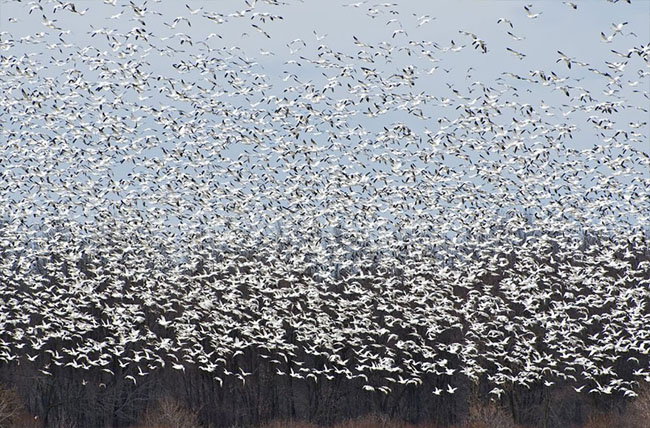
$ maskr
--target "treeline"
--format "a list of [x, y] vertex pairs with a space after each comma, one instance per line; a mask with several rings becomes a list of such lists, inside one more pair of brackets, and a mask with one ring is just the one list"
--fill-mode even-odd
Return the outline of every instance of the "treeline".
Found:
[[[629, 241], [612, 253], [613, 240], [585, 240], [576, 251], [585, 257], [567, 256], [549, 239], [535, 258], [541, 289], [521, 282], [515, 299], [511, 284], [521, 266], [516, 254], [503, 257], [501, 270], [487, 269], [470, 282], [460, 281], [448, 267], [443, 277], [430, 270], [413, 279], [408, 272], [414, 261], [404, 260], [404, 269], [386, 270], [379, 263], [360, 272], [338, 270], [340, 278], [314, 280], [318, 272], [284, 271], [288, 278], [261, 286], [253, 280], [268, 277], [266, 270], [272, 265], [261, 252], [219, 256], [218, 264], [192, 263], [193, 268], [176, 275], [174, 284], [155, 289], [146, 278], [135, 279], [126, 275], [105, 276], [101, 259], [85, 254], [74, 265], [54, 253], [22, 271], [16, 265], [12, 280], [5, 274], [0, 294], [2, 325], [0, 329], [0, 383], [14, 392], [37, 427], [129, 427], [143, 422], [165, 399], [177, 404], [205, 427], [258, 426], [273, 420], [298, 420], [327, 425], [373, 413], [414, 424], [427, 422], [442, 426], [460, 425], [470, 416], [472, 405], [495, 403], [517, 425], [550, 428], [584, 424], [595, 412], [624, 415], [648, 377], [647, 326], [636, 325], [650, 318], [650, 293], [647, 286], [650, 257], [645, 241]], [[569, 277], [567, 272], [579, 272], [599, 260], [589, 272], [601, 272], [596, 283]], [[546, 315], [535, 321], [530, 307]], [[569, 353], [569, 335], [579, 356]], [[320, 288], [316, 299], [313, 280]], [[476, 260], [495, 258], [482, 254]], [[427, 284], [422, 292], [416, 285]]]
[[[616, 421], [616, 425], [594, 425], [636, 428], [642, 428], [650, 415], [650, 394], [642, 392], [642, 398], [627, 399], [619, 395], [607, 396], [575, 392], [571, 387], [560, 385], [547, 388], [540, 384], [529, 388], [513, 388], [507, 391], [502, 400], [491, 402], [482, 386], [456, 380], [459, 389], [452, 395], [433, 396], [428, 388], [439, 386], [441, 382], [431, 379], [419, 387], [397, 388], [388, 395], [363, 391], [359, 382], [352, 382], [341, 377], [329, 381], [311, 382], [274, 375], [275, 368], [261, 362], [257, 375], [247, 378], [246, 383], [229, 381], [222, 386], [211, 377], [190, 368], [184, 374], [168, 369], [159, 371], [135, 384], [99, 372], [81, 373], [77, 370], [53, 369], [52, 375], [45, 376], [34, 367], [24, 364], [4, 365], [1, 374], [4, 385], [0, 397], [0, 426], [20, 428], [54, 427], [61, 428], [156, 426], [173, 428], [250, 426], [259, 427], [275, 421], [300, 421], [325, 426], [374, 415], [383, 415], [383, 420], [426, 426], [467, 426], [467, 420], [475, 421], [475, 427], [493, 428], [510, 426], [547, 427], [592, 426], [593, 421]], [[644, 414], [643, 423], [638, 419]]]

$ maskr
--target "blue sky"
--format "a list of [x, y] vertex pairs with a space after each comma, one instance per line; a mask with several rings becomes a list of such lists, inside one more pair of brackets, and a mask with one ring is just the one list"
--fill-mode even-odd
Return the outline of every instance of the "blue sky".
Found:
[[[520, 106], [528, 103], [540, 112], [548, 108], [544, 117], [549, 124], [574, 126], [573, 137], [562, 142], [571, 149], [582, 150], [598, 146], [620, 129], [641, 135], [629, 145], [650, 154], [648, 111], [649, 69], [637, 55], [623, 59], [610, 51], [623, 52], [650, 43], [650, 2], [577, 1], [577, 10], [560, 1], [534, 1], [526, 12], [527, 2], [503, 1], [375, 2], [258, 1], [254, 4], [241, 1], [133, 2], [149, 11], [141, 22], [128, 2], [74, 2], [77, 12], [57, 7], [55, 2], [26, 3], [10, 1], [1, 2], [0, 29], [7, 48], [0, 53], [17, 57], [33, 53], [32, 61], [43, 66], [36, 80], [20, 79], [20, 89], [30, 92], [41, 87], [45, 78], [60, 79], [64, 70], [73, 79], [80, 77], [94, 88], [106, 83], [99, 68], [79, 59], [79, 49], [92, 56], [98, 53], [109, 65], [142, 63], [139, 70], [152, 80], [157, 76], [173, 78], [177, 85], [195, 93], [211, 79], [223, 83], [236, 66], [247, 71], [246, 85], [257, 75], [266, 89], [246, 96], [225, 85], [223, 91], [204, 95], [243, 112], [276, 108], [280, 98], [300, 99], [306, 86], [320, 91], [329, 79], [342, 82], [326, 98], [312, 101], [328, 110], [324, 103], [358, 97], [363, 87], [351, 91], [345, 84], [358, 84], [340, 75], [345, 66], [358, 71], [361, 67], [388, 80], [408, 69], [414, 70], [414, 85], [394, 89], [403, 101], [396, 100], [389, 111], [373, 117], [362, 108], [356, 112], [340, 103], [347, 129], [363, 126], [363, 135], [354, 135], [361, 140], [389, 135], [382, 129], [404, 124], [421, 136], [437, 134], [464, 112], [458, 105], [471, 103], [483, 86], [508, 89], [503, 98]], [[166, 157], [161, 149], [172, 150], [178, 142], [189, 141], [189, 134], [165, 136], [162, 127], [151, 120], [150, 110], [168, 106], [192, 113], [191, 104], [169, 99], [169, 86], [154, 82], [153, 88], [139, 95], [125, 86], [119, 97], [108, 91], [93, 96], [85, 114], [92, 118], [101, 104], [114, 115], [139, 121], [130, 140], [143, 141], [150, 136], [162, 138], [162, 143], [142, 150], [133, 168], [119, 161], [132, 155], [122, 152], [107, 164], [115, 179], [131, 180], [134, 174], [150, 172], [151, 162]], [[578, 98], [588, 92], [600, 101], [622, 102], [626, 107], [608, 116], [610, 130], [596, 129], [588, 119], [594, 111], [572, 110], [573, 105], [590, 104]], [[335, 152], [337, 166], [353, 165], [352, 153], [366, 162], [367, 170], [390, 171], [390, 166], [371, 159], [376, 152], [357, 153], [354, 144], [343, 141], [344, 148]], [[221, 58], [210, 63], [215, 77], [195, 71], [184, 73], [174, 66], [198, 59]], [[253, 148], [249, 142], [227, 140], [220, 153], [234, 160]], [[590, 70], [611, 72], [610, 64], [628, 61], [616, 85], [607, 87], [608, 79]], [[431, 102], [422, 109], [425, 120], [406, 111], [418, 107], [410, 96], [420, 94]], [[148, 32], [147, 41], [133, 33], [118, 46], [108, 38], [141, 28]], [[548, 85], [517, 79], [514, 75], [539, 81], [539, 74], [554, 75], [565, 84]], [[323, 146], [330, 130], [314, 129], [309, 137]], [[496, 119], [506, 126], [524, 115], [508, 111]], [[409, 155], [404, 141], [394, 141], [395, 159]], [[557, 51], [588, 65], [567, 67]], [[472, 33], [485, 43], [487, 54], [472, 47]], [[611, 25], [628, 22], [607, 44], [601, 37], [601, 31], [607, 38], [615, 32]], [[444, 161], [450, 168], [462, 168], [465, 163], [448, 156]], [[170, 162], [167, 174], [174, 175], [187, 164]], [[278, 142], [287, 135], [268, 130], [264, 137]], [[338, 57], [340, 67], [323, 67], [321, 54], [330, 61]], [[62, 164], [56, 174], [72, 176], [75, 169]], [[112, 109], [107, 107], [118, 98], [133, 104]], [[281, 166], [287, 159], [271, 158], [274, 165]], [[83, 90], [70, 99], [89, 98]], [[427, 163], [414, 159], [415, 166], [426, 169]], [[102, 154], [101, 137], [97, 137], [98, 157]], [[275, 171], [277, 179], [287, 178], [286, 172]], [[525, 55], [521, 60], [506, 48]], [[149, 42], [163, 51], [149, 50]], [[17, 87], [10, 94], [21, 99]], [[124, 196], [108, 194], [104, 197], [119, 199]], [[382, 95], [373, 89], [375, 102]], [[42, 124], [34, 116], [32, 126]], [[278, 98], [265, 104], [270, 95]], [[132, 56], [129, 45], [138, 51]], [[466, 46], [457, 52], [451, 48]], [[569, 96], [560, 88], [567, 87]]]
[[[558, 75], [578, 79], [586, 89], [601, 89], [604, 79], [582, 67], [567, 69], [564, 63], [557, 63], [558, 50], [593, 67], [606, 69], [605, 61], [615, 62], [621, 60], [612, 53], [612, 49], [625, 53], [629, 47], [644, 45], [650, 40], [650, 1], [640, 1], [612, 3], [605, 1], [577, 1], [577, 11], [560, 1], [533, 1], [531, 11], [542, 14], [531, 20], [524, 9], [528, 2], [512, 1], [475, 1], [395, 2], [396, 6], [374, 6], [393, 3], [367, 2], [287, 2], [275, 7], [260, 1], [244, 17], [227, 16], [250, 8], [244, 1], [163, 2], [147, 2], [148, 8], [163, 15], [147, 17], [147, 30], [160, 39], [184, 32], [195, 40], [205, 39], [211, 47], [229, 49], [238, 48], [237, 53], [258, 63], [260, 73], [266, 74], [275, 87], [281, 88], [285, 72], [299, 75], [302, 80], [322, 81], [321, 70], [306, 66], [300, 57], [314, 57], [319, 45], [326, 45], [334, 51], [353, 55], [364, 49], [354, 44], [353, 36], [373, 46], [383, 42], [395, 47], [393, 63], [388, 65], [380, 59], [369, 67], [390, 72], [410, 63], [425, 70], [438, 67], [431, 75], [421, 76], [416, 89], [442, 97], [454, 97], [444, 83], [450, 83], [462, 92], [473, 81], [492, 83], [506, 71], [524, 75], [532, 70], [555, 71]], [[90, 9], [83, 16], [64, 10], [51, 11], [53, 3], [42, 2], [49, 19], [55, 19], [56, 25], [71, 33], [60, 36], [66, 43], [83, 46], [94, 46], [103, 51], [111, 48], [101, 34], [91, 37], [89, 33], [102, 28], [117, 31], [127, 31], [136, 26], [131, 9], [123, 4], [115, 6], [98, 2], [78, 1], [78, 10]], [[7, 37], [17, 39], [44, 31], [47, 44], [58, 42], [58, 31], [43, 26], [41, 10], [35, 10], [29, 15], [30, 4], [2, 1], [0, 27]], [[632, 58], [619, 93], [635, 105], [647, 105], [648, 101], [633, 89], [648, 90], [649, 81], [635, 76], [641, 61]], [[428, 63], [396, 50], [412, 41], [432, 42], [441, 47], [448, 47], [452, 42], [469, 47], [459, 52], [441, 52], [432, 46], [428, 46], [437, 62]], [[529, 103], [568, 104], [559, 97], [537, 90], [525, 95]], [[487, 43], [488, 54], [483, 55], [471, 47], [471, 38], [458, 31], [472, 32]], [[614, 37], [611, 43], [602, 43], [600, 33], [612, 34], [611, 24], [628, 22], [622, 33]], [[146, 56], [153, 70], [169, 66], [170, 58], [152, 54]], [[196, 53], [202, 48], [179, 45], [179, 36], [157, 43]], [[13, 54], [42, 51], [45, 46], [21, 44], [9, 52]], [[251, 14], [264, 12], [284, 18], [263, 23]], [[202, 17], [206, 13], [221, 13], [225, 22], [220, 24]], [[627, 111], [624, 120], [642, 120], [647, 114]], [[172, 28], [167, 27], [176, 16], [191, 19], [191, 26], [182, 20]], [[525, 54], [523, 61], [509, 53], [506, 47]], [[270, 36], [270, 39], [252, 27], [254, 22]], [[501, 18], [509, 19], [513, 26], [496, 22]], [[50, 64], [50, 73], [56, 75], [58, 68]], [[56, 50], [50, 50], [47, 55], [60, 56]], [[640, 84], [634, 88], [627, 84], [638, 80]], [[524, 39], [515, 41], [507, 32]], [[192, 15], [186, 6], [200, 11]], [[293, 60], [303, 65], [286, 64]], [[591, 146], [586, 136], [584, 147]], [[181, 59], [185, 54], [178, 53], [174, 56]], [[117, 19], [108, 19], [121, 12]], [[405, 32], [392, 35], [402, 28]], [[208, 34], [219, 34], [209, 39]]]

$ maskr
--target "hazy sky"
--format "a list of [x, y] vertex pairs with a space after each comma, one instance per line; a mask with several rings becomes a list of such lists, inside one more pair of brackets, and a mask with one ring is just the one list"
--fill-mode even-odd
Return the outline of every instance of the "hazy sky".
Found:
[[[111, 113], [127, 124], [133, 119], [141, 124], [129, 140], [164, 132], [143, 107], [161, 109], [171, 105], [185, 112], [194, 113], [191, 103], [170, 99], [167, 84], [159, 81], [139, 94], [122, 86], [123, 95], [95, 89], [107, 82], [100, 67], [124, 67], [138, 63], [140, 72], [151, 80], [166, 77], [196, 94], [212, 80], [221, 82], [237, 66], [249, 72], [243, 85], [250, 85], [257, 73], [266, 97], [293, 99], [310, 84], [319, 89], [345, 72], [348, 67], [388, 77], [413, 72], [416, 78], [411, 87], [395, 87], [394, 92], [412, 100], [421, 94], [437, 99], [426, 107], [425, 118], [420, 120], [395, 103], [385, 114], [373, 117], [360, 110], [345, 116], [347, 130], [362, 128], [372, 139], [385, 128], [403, 123], [419, 134], [438, 132], [464, 112], [459, 104], [469, 105], [483, 86], [500, 88], [504, 102], [533, 106], [549, 124], [574, 126], [573, 139], [563, 142], [573, 149], [590, 149], [619, 130], [645, 136], [632, 143], [635, 149], [650, 153], [648, 113], [650, 82], [648, 65], [636, 54], [629, 58], [617, 56], [650, 43], [650, 1], [576, 1], [577, 9], [561, 1], [462, 1], [411, 2], [258, 1], [161, 1], [142, 2], [75, 1], [74, 8], [53, 2], [31, 2], [1, 1], [1, 55], [17, 58], [30, 54], [32, 62], [42, 65], [35, 78], [19, 78], [21, 91], [33, 92], [49, 78], [61, 82], [62, 73], [68, 73], [67, 90], [76, 78], [87, 81], [95, 93], [79, 90], [78, 99], [93, 101], [83, 106], [84, 115], [96, 119], [96, 109], [120, 97], [131, 103], [113, 104]], [[267, 107], [271, 113], [280, 103], [260, 106], [262, 96], [225, 89], [221, 92], [201, 93], [202, 99], [224, 101], [233, 111], [240, 107], [245, 112]], [[123, 166], [124, 153], [109, 153], [106, 160], [116, 179], [127, 179], [131, 173], [150, 168], [141, 162], [162, 159], [162, 144], [140, 153], [139, 163], [129, 170]], [[606, 116], [611, 123], [606, 130], [595, 128], [589, 117], [603, 114], [573, 107], [590, 103], [580, 98], [592, 94], [597, 102], [621, 102], [625, 108]], [[225, 58], [212, 64], [212, 73], [183, 72], [183, 63], [212, 58]], [[338, 86], [321, 103], [342, 102], [351, 97], [350, 88]], [[221, 154], [234, 159], [243, 154], [246, 144], [226, 144]], [[509, 111], [493, 118], [507, 127], [526, 116]], [[165, 137], [167, 149], [190, 138], [185, 135]], [[539, 74], [553, 75], [558, 82], [549, 85], [539, 83]], [[350, 164], [348, 153], [336, 159], [336, 167]], [[337, 58], [336, 67], [319, 62], [326, 51], [328, 59]], [[367, 170], [391, 168], [367, 161]], [[311, 136], [322, 144], [323, 132], [315, 129]], [[26, 122], [5, 123], [5, 132]], [[426, 163], [413, 158], [415, 167], [430, 168]], [[385, 89], [373, 82], [374, 97]], [[19, 88], [12, 88], [11, 97], [21, 99]], [[448, 157], [445, 161], [451, 168], [460, 164]], [[561, 58], [562, 53], [571, 59], [571, 69]], [[617, 75], [614, 85], [603, 74]], [[277, 178], [288, 176], [276, 168]], [[276, 166], [288, 160], [275, 158]], [[139, 7], [148, 12], [138, 17]], [[98, 54], [96, 65], [89, 59]], [[400, 150], [401, 141], [392, 148]], [[37, 129], [41, 122], [29, 125]]]
[[[323, 81], [322, 70], [310, 67], [300, 57], [314, 57], [320, 45], [325, 45], [335, 51], [354, 55], [365, 49], [354, 43], [353, 37], [374, 47], [383, 42], [394, 47], [392, 64], [379, 60], [366, 66], [377, 69], [398, 70], [410, 64], [426, 70], [439, 67], [429, 75], [421, 75], [414, 89], [442, 97], [454, 97], [449, 84], [462, 92], [471, 82], [478, 81], [491, 85], [507, 71], [525, 76], [531, 70], [555, 71], [558, 75], [579, 79], [582, 86], [590, 90], [602, 90], [603, 79], [584, 67], [567, 68], [563, 62], [557, 63], [558, 51], [601, 70], [608, 70], [605, 61], [614, 62], [623, 60], [611, 53], [612, 49], [625, 53], [629, 48], [650, 42], [650, 1], [640, 1], [611, 3], [606, 1], [576, 1], [577, 10], [561, 1], [532, 1], [531, 15], [541, 13], [537, 18], [530, 18], [524, 8], [529, 2], [488, 0], [478, 1], [390, 2], [290, 1], [272, 5], [259, 0], [252, 9], [243, 1], [164, 1], [141, 3], [161, 16], [146, 16], [146, 30], [158, 39], [157, 44], [185, 50], [169, 57], [152, 54], [146, 57], [155, 71], [167, 69], [172, 73], [171, 63], [203, 48], [180, 43], [179, 33], [187, 34], [195, 41], [204, 39], [211, 47], [241, 49], [240, 56], [258, 63], [260, 72], [266, 74], [276, 88], [283, 88], [282, 79], [292, 73], [305, 80]], [[93, 31], [100, 29], [127, 31], [137, 25], [133, 12], [126, 2], [114, 5], [91, 1], [75, 1], [78, 11], [89, 10], [82, 16], [61, 8], [52, 13], [53, 3], [42, 2], [44, 10], [30, 9], [34, 4], [2, 0], [0, 24], [4, 38], [18, 39], [46, 31], [45, 41], [50, 44], [58, 42], [60, 31], [44, 26], [43, 14], [57, 26], [69, 32], [59, 37], [67, 43], [82, 46], [94, 46], [101, 50], [111, 49], [108, 40], [101, 34], [90, 37]], [[634, 106], [647, 106], [649, 102], [642, 92], [650, 89], [650, 79], [637, 76], [639, 59], [632, 58], [618, 95], [623, 96]], [[443, 48], [450, 46], [452, 39], [457, 46], [467, 45], [461, 52], [443, 52], [429, 45], [435, 61], [428, 62], [399, 51], [411, 41], [432, 42]], [[568, 104], [559, 92], [544, 92], [537, 89], [521, 95], [529, 103]], [[5, 53], [14, 54], [45, 51], [45, 44], [22, 43]], [[471, 32], [486, 42], [488, 54], [481, 54], [471, 47], [472, 38], [459, 31]], [[611, 24], [628, 23], [608, 44], [601, 39], [601, 32], [608, 36], [614, 32]], [[640, 121], [647, 118], [646, 112], [633, 112], [627, 109], [623, 121]], [[268, 13], [283, 18], [263, 21], [253, 13]], [[584, 140], [576, 139], [577, 147], [590, 147], [589, 135], [584, 134]], [[205, 18], [205, 14], [221, 14], [222, 23]], [[184, 19], [172, 27], [175, 17], [189, 18], [191, 26]], [[505, 48], [526, 54], [521, 60]], [[61, 70], [51, 63], [50, 72], [54, 75]], [[61, 57], [59, 52], [52, 50], [45, 55]], [[506, 22], [496, 23], [501, 17], [510, 20], [512, 27]], [[253, 23], [268, 34], [269, 38], [253, 27]], [[584, 120], [574, 120], [584, 129]], [[513, 82], [523, 90], [527, 85]], [[638, 147], [649, 152], [650, 147]], [[175, 34], [172, 39], [159, 41]], [[646, 126], [638, 130], [648, 132]]]

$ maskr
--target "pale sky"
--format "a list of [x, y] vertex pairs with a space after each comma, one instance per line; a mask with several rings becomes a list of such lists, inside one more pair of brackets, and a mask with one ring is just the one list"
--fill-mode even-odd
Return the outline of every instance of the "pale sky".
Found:
[[[395, 47], [392, 63], [387, 64], [379, 59], [367, 67], [396, 71], [411, 64], [425, 71], [438, 66], [434, 72], [419, 79], [414, 91], [424, 91], [437, 96], [454, 97], [446, 82], [463, 92], [473, 80], [491, 84], [506, 71], [524, 75], [533, 70], [553, 71], [562, 76], [580, 79], [580, 85], [589, 90], [602, 90], [604, 79], [588, 71], [588, 67], [574, 67], [569, 71], [563, 62], [557, 63], [558, 51], [598, 69], [607, 70], [606, 62], [622, 61], [611, 50], [626, 53], [629, 48], [650, 43], [650, 1], [640, 1], [611, 3], [605, 0], [576, 1], [576, 10], [561, 1], [532, 1], [531, 14], [542, 13], [536, 18], [529, 18], [523, 7], [530, 2], [485, 0], [367, 2], [339, 1], [287, 1], [273, 6], [261, 1], [242, 17], [227, 16], [250, 8], [244, 1], [173, 1], [146, 2], [148, 9], [162, 15], [146, 17], [146, 29], [159, 39], [181, 33], [187, 34], [195, 41], [207, 38], [212, 33], [220, 35], [206, 40], [214, 48], [241, 48], [240, 55], [259, 64], [259, 72], [267, 75], [275, 88], [283, 88], [284, 73], [294, 73], [303, 80], [324, 81], [321, 71], [307, 65], [299, 57], [314, 57], [319, 45], [325, 45], [335, 51], [354, 55], [363, 49], [354, 44], [353, 36], [370, 45], [389, 43]], [[116, 6], [95, 1], [77, 1], [78, 10], [90, 9], [83, 16], [60, 9], [52, 13], [52, 4], [42, 3], [50, 20], [69, 33], [61, 36], [66, 43], [106, 50], [111, 48], [103, 35], [90, 36], [91, 31], [103, 28], [126, 32], [137, 24], [127, 2]], [[2, 0], [0, 26], [4, 38], [17, 39], [40, 32], [48, 33], [43, 39], [50, 44], [59, 41], [59, 31], [43, 26], [41, 10], [36, 9], [29, 14], [31, 4]], [[637, 74], [642, 62], [639, 58], [631, 58], [619, 94], [634, 105], [647, 107], [650, 101], [637, 91], [650, 90], [650, 80]], [[468, 47], [459, 52], [444, 52], [429, 46], [437, 62], [429, 62], [398, 51], [410, 41], [432, 42], [447, 48], [452, 41]], [[537, 90], [525, 95], [527, 103], [568, 104], [559, 92], [549, 93]], [[173, 72], [170, 57], [147, 55], [152, 70]], [[180, 59], [199, 50], [197, 46], [179, 45], [179, 36], [157, 43], [187, 50], [172, 57]], [[44, 44], [22, 43], [4, 54], [15, 54], [44, 51]], [[471, 37], [458, 32], [468, 31], [486, 42], [488, 53], [484, 55], [471, 48]], [[603, 42], [600, 33], [613, 34], [612, 24], [629, 23], [608, 43]], [[627, 110], [621, 119], [625, 121], [643, 121], [649, 114]], [[264, 12], [284, 18], [262, 22], [251, 14]], [[576, 140], [577, 147], [591, 147], [588, 133]], [[224, 23], [218, 23], [201, 15], [223, 14]], [[191, 24], [181, 20], [172, 29], [163, 23], [172, 24], [175, 17], [187, 17]], [[506, 47], [525, 54], [522, 61], [508, 51]], [[252, 27], [255, 22], [270, 38]], [[61, 70], [50, 64], [52, 76]], [[512, 27], [506, 22], [496, 23], [502, 17], [512, 22]], [[56, 58], [60, 53], [53, 50], [46, 53]], [[292, 60], [301, 62], [302, 66], [285, 63]], [[576, 121], [581, 129], [586, 128], [580, 119]], [[650, 144], [640, 149], [650, 153]], [[639, 128], [647, 135], [650, 127]], [[406, 33], [393, 33], [402, 28]], [[638, 86], [629, 86], [638, 80]]]
[[[396, 87], [395, 94], [408, 97], [421, 95], [436, 100], [422, 108], [424, 120], [406, 112], [412, 105], [395, 101], [390, 110], [374, 117], [361, 109], [344, 117], [347, 129], [361, 126], [371, 140], [386, 127], [404, 124], [421, 136], [438, 133], [455, 120], [481, 91], [481, 86], [509, 88], [501, 98], [518, 105], [532, 105], [549, 124], [573, 127], [572, 139], [563, 141], [569, 149], [591, 149], [614, 137], [617, 130], [638, 135], [628, 143], [635, 149], [650, 154], [648, 115], [650, 81], [648, 65], [636, 54], [623, 58], [611, 50], [627, 55], [629, 49], [644, 47], [650, 42], [650, 2], [577, 1], [577, 10], [561, 1], [522, 2], [518, 1], [355, 2], [313, 1], [257, 1], [254, 5], [241, 1], [153, 1], [133, 3], [148, 11], [142, 17], [129, 2], [76, 1], [74, 11], [53, 2], [18, 2], [5, 0], [1, 3], [0, 26], [3, 43], [0, 54], [17, 58], [31, 54], [33, 63], [43, 65], [34, 78], [10, 79], [11, 97], [21, 100], [20, 90], [37, 91], [50, 78], [61, 83], [63, 72], [69, 73], [70, 81], [85, 80], [95, 92], [73, 92], [71, 100], [93, 99], [82, 110], [91, 122], [101, 103], [107, 106], [119, 95], [95, 89], [110, 82], [102, 77], [101, 66], [137, 66], [153, 85], [138, 96], [127, 87], [119, 97], [134, 104], [115, 104], [111, 114], [134, 119], [141, 125], [128, 139], [163, 135], [164, 128], [151, 120], [149, 110], [172, 106], [189, 113], [195, 112], [190, 103], [169, 99], [169, 86], [155, 77], [169, 78], [193, 92], [228, 79], [234, 61], [251, 73], [243, 84], [262, 82], [264, 96], [293, 99], [298, 84], [322, 89], [329, 79], [339, 80], [346, 67], [380, 75], [385, 80], [412, 70], [415, 77], [412, 87]], [[266, 108], [273, 112], [277, 106], [263, 102], [260, 93], [245, 93], [226, 88], [222, 92], [200, 93], [204, 100], [217, 100], [243, 112]], [[130, 153], [111, 154], [107, 164], [116, 179], [130, 179], [130, 174], [148, 170], [141, 160], [157, 160], [177, 142], [167, 139], [167, 143], [145, 149], [133, 169], [119, 161]], [[360, 83], [346, 80], [318, 101], [326, 111], [360, 93], [344, 85]], [[597, 102], [621, 102], [618, 112], [607, 115], [573, 106], [590, 104], [589, 93]], [[228, 56], [209, 65], [213, 73], [183, 72], [183, 64]], [[232, 160], [242, 155], [249, 146], [236, 142], [225, 146], [221, 153]], [[505, 126], [521, 120], [525, 115], [505, 111], [494, 119]], [[386, 171], [390, 168], [371, 159], [373, 153], [367, 153], [366, 167]], [[324, 143], [326, 132], [315, 128], [311, 136], [320, 144]], [[540, 84], [540, 76], [556, 74], [554, 84]], [[606, 117], [608, 122], [595, 127], [589, 116]], [[31, 127], [19, 121], [4, 124], [7, 133], [16, 126]], [[336, 68], [320, 62], [323, 53], [329, 60], [337, 59]], [[448, 157], [444, 162], [454, 169], [463, 163]], [[350, 157], [338, 155], [338, 165], [350, 165]], [[427, 169], [427, 163], [412, 158], [413, 165]], [[558, 51], [572, 59], [570, 70]], [[86, 58], [102, 56], [93, 66]], [[604, 73], [617, 76], [613, 86]], [[483, 47], [473, 47], [474, 35]], [[649, 176], [648, 170], [636, 170], [637, 174]], [[130, 37], [111, 38], [131, 31]], [[394, 149], [404, 149], [403, 143], [396, 142]], [[373, 85], [373, 97], [382, 96]], [[277, 177], [286, 178], [286, 173], [277, 170]], [[274, 159], [277, 166], [287, 159]], [[80, 51], [88, 57], [79, 61]], [[30, 126], [37, 130], [38, 120]]]

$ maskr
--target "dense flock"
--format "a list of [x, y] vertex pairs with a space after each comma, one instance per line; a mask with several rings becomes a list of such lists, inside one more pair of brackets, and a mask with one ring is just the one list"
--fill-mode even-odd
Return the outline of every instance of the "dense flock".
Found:
[[357, 21], [361, 32], [339, 37], [315, 30], [283, 42], [303, 3], [275, 1], [166, 3], [151, 1], [40, 1], [2, 3], [0, 45], [0, 367], [30, 366], [43, 379], [63, 373], [86, 385], [118, 381], [136, 388], [161, 370], [197, 371], [221, 386], [253, 382], [262, 363], [272, 375], [308, 385], [351, 380], [360, 393], [382, 398], [409, 388], [426, 388], [432, 400], [480, 385], [485, 396], [498, 401], [514, 388], [572, 388], [578, 393], [630, 397], [650, 380], [650, 145], [648, 134], [650, 39], [630, 29], [640, 16], [602, 28], [587, 27], [582, 49], [527, 43], [541, 30], [534, 26], [559, 14], [578, 23], [587, 6], [617, 13], [631, 5], [624, 1], [515, 4], [513, 16], [491, 20], [487, 36], [467, 27], [460, 16], [450, 36], [434, 40], [427, 35], [440, 21], [436, 15], [406, 12], [401, 4], [368, 1], [330, 6]]

